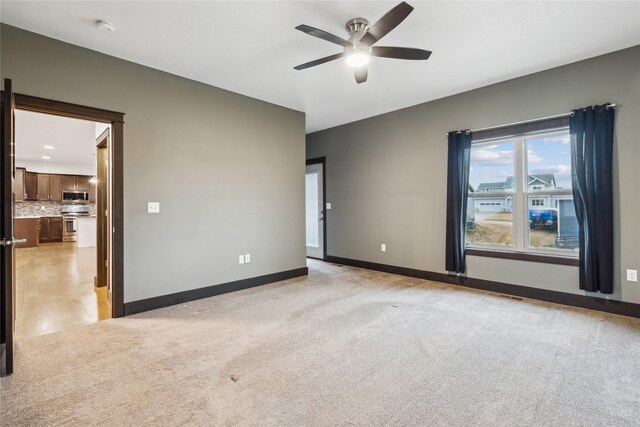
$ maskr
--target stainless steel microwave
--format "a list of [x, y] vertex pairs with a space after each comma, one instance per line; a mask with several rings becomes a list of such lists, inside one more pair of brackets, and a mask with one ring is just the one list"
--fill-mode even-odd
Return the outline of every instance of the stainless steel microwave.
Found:
[[62, 196], [62, 202], [81, 203], [89, 203], [89, 192], [81, 191], [63, 191]]

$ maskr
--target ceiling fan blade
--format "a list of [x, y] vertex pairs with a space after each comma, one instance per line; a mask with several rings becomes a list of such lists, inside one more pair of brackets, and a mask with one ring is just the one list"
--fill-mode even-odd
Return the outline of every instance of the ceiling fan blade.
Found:
[[412, 60], [425, 60], [429, 58], [432, 52], [431, 51], [414, 48], [398, 47], [375, 46], [371, 48], [371, 56], [399, 59]]
[[367, 81], [368, 73], [367, 66], [365, 65], [363, 66], [354, 68], [354, 73], [355, 79], [358, 84], [363, 83]]
[[303, 24], [296, 27], [294, 27], [298, 30], [308, 34], [315, 37], [337, 44], [341, 46], [346, 47], [352, 45], [348, 41], [325, 31]]
[[369, 29], [361, 39], [360, 42], [370, 46], [374, 44], [397, 26], [411, 13], [414, 8], [405, 2], [402, 2], [389, 11], [372, 26]]
[[294, 69], [299, 70], [301, 70], [316, 66], [321, 64], [335, 60], [340, 58], [344, 56], [344, 53], [338, 53], [340, 54], [335, 54], [302, 64], [295, 67], [294, 68]]

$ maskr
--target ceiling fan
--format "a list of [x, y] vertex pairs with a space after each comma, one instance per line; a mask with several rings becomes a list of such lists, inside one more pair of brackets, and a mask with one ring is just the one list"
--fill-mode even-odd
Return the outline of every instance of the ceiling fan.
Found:
[[348, 65], [354, 68], [354, 76], [358, 84], [366, 82], [368, 74], [367, 65], [371, 56], [396, 59], [415, 60], [426, 60], [431, 56], [431, 51], [414, 48], [400, 47], [372, 46], [396, 27], [415, 9], [404, 1], [389, 11], [370, 28], [369, 23], [365, 18], [353, 18], [346, 23], [346, 29], [350, 37], [346, 40], [325, 31], [306, 25], [298, 25], [296, 29], [308, 34], [341, 46], [345, 48], [343, 52], [298, 65], [293, 69], [302, 70], [345, 57]]

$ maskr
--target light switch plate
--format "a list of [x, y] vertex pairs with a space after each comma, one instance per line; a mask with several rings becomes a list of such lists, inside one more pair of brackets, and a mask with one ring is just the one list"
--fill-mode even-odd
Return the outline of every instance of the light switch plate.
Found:
[[160, 206], [159, 202], [148, 202], [148, 213], [159, 213], [160, 211]]
[[627, 269], [626, 272], [627, 277], [627, 281], [633, 282], [637, 282], [638, 281], [637, 274], [637, 270], [633, 269]]
[[329, 210], [331, 209], [331, 203], [326, 203], [326, 209]]

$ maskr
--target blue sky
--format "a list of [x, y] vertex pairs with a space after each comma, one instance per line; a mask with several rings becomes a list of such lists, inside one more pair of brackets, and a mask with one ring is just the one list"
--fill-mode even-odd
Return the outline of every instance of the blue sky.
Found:
[[[528, 157], [529, 174], [554, 174], [557, 186], [567, 189], [571, 189], [571, 162], [569, 136], [566, 132], [558, 135], [543, 137], [534, 137], [527, 139]], [[472, 148], [471, 157], [470, 184], [476, 189], [480, 183], [505, 181], [507, 177], [514, 175], [513, 163], [515, 142], [507, 141], [496, 144], [477, 147]]]

